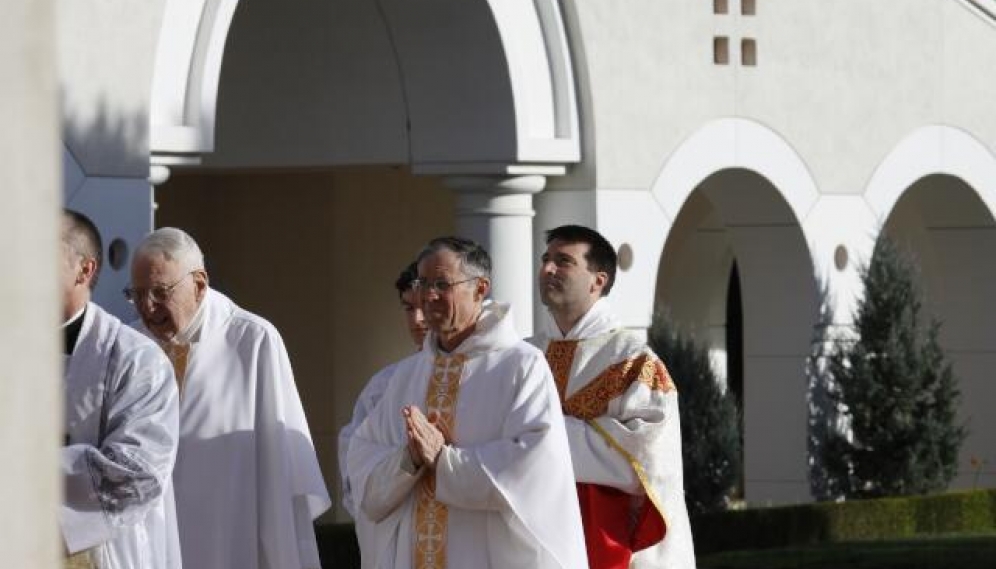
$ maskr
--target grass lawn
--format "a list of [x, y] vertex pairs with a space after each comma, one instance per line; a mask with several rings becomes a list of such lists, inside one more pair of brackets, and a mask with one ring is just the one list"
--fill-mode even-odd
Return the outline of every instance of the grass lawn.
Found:
[[991, 569], [996, 567], [996, 535], [933, 537], [920, 539], [831, 543], [820, 545], [791, 547], [748, 551], [730, 551], [698, 557], [698, 569], [786, 569], [790, 568], [813, 569]]

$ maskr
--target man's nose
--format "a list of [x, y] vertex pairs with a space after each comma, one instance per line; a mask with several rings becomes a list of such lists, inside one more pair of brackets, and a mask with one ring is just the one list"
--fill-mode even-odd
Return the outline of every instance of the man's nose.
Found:
[[551, 260], [541, 262], [540, 273], [542, 274], [551, 275], [556, 273], [556, 264]]
[[150, 313], [155, 309], [155, 302], [151, 299], [149, 294], [139, 294], [134, 303], [135, 307], [142, 316]]

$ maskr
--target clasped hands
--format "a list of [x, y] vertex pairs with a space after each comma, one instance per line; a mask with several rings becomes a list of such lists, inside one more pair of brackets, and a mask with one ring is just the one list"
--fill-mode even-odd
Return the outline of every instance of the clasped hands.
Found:
[[428, 418], [416, 405], [409, 405], [402, 408], [402, 415], [406, 424], [406, 431], [408, 442], [408, 451], [415, 466], [420, 467], [424, 465], [434, 468], [437, 460], [444, 446], [451, 442], [451, 435], [447, 433], [444, 425], [440, 424], [438, 413], [430, 412]]

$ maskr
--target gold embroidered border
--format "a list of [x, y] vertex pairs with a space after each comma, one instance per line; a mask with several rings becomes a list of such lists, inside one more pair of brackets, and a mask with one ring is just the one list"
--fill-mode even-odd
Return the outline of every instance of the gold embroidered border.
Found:
[[556, 340], [549, 343], [545, 355], [553, 375], [561, 404], [565, 402], [566, 391], [575, 354], [578, 343], [578, 340]]
[[656, 492], [650, 482], [647, 474], [642, 465], [607, 432], [603, 427], [593, 420], [590, 420], [586, 422], [601, 435], [609, 445], [622, 455], [629, 463], [634, 470], [647, 496], [664, 521], [665, 529], [669, 527], [669, 525], [661, 499], [657, 496]]
[[636, 381], [648, 386], [652, 390], [668, 392], [674, 389], [674, 384], [664, 365], [659, 359], [648, 354], [643, 354], [612, 365], [592, 381], [568, 399], [563, 405], [565, 414], [585, 420], [590, 420], [605, 414], [610, 401], [621, 395]]
[[[423, 479], [417, 490], [415, 508], [415, 569], [445, 569], [447, 565], [446, 556], [448, 513], [447, 507], [435, 498], [435, 477], [431, 474]], [[452, 433], [455, 425], [455, 409], [465, 357], [461, 355], [450, 357], [436, 356], [426, 395], [426, 414], [437, 414], [437, 423], [444, 433]]]

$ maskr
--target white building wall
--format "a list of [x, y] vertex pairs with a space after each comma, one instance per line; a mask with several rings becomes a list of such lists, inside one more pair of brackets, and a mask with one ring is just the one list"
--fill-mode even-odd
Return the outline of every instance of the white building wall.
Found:
[[[149, 110], [151, 102], [152, 65], [164, 4], [163, 0], [137, 3], [124, 0], [60, 0], [57, 4], [58, 17], [56, 30], [59, 80], [62, 107], [63, 155], [63, 205], [84, 213], [98, 225], [104, 244], [105, 262], [94, 296], [95, 300], [116, 315], [128, 320], [134, 315], [120, 292], [128, 282], [129, 253], [151, 229], [153, 203], [149, 175]], [[117, 240], [115, 255], [110, 254], [111, 244]], [[128, 14], [127, 25], [123, 25], [122, 14]]]
[[3, 203], [0, 209], [0, 254], [5, 262], [0, 286], [0, 359], [4, 366], [0, 378], [0, 452], [5, 458], [0, 474], [0, 501], [4, 510], [0, 525], [0, 561], [4, 567], [52, 569], [62, 566], [62, 548], [55, 518], [62, 487], [57, 449], [62, 437], [60, 360], [57, 335], [61, 312], [56, 258], [60, 249], [57, 211], [58, 197], [58, 94], [55, 69], [55, 50], [50, 41], [55, 24], [52, 1], [5, 3], [0, 28], [0, 121], [5, 126], [0, 133], [0, 150], [5, 158], [0, 173]]

